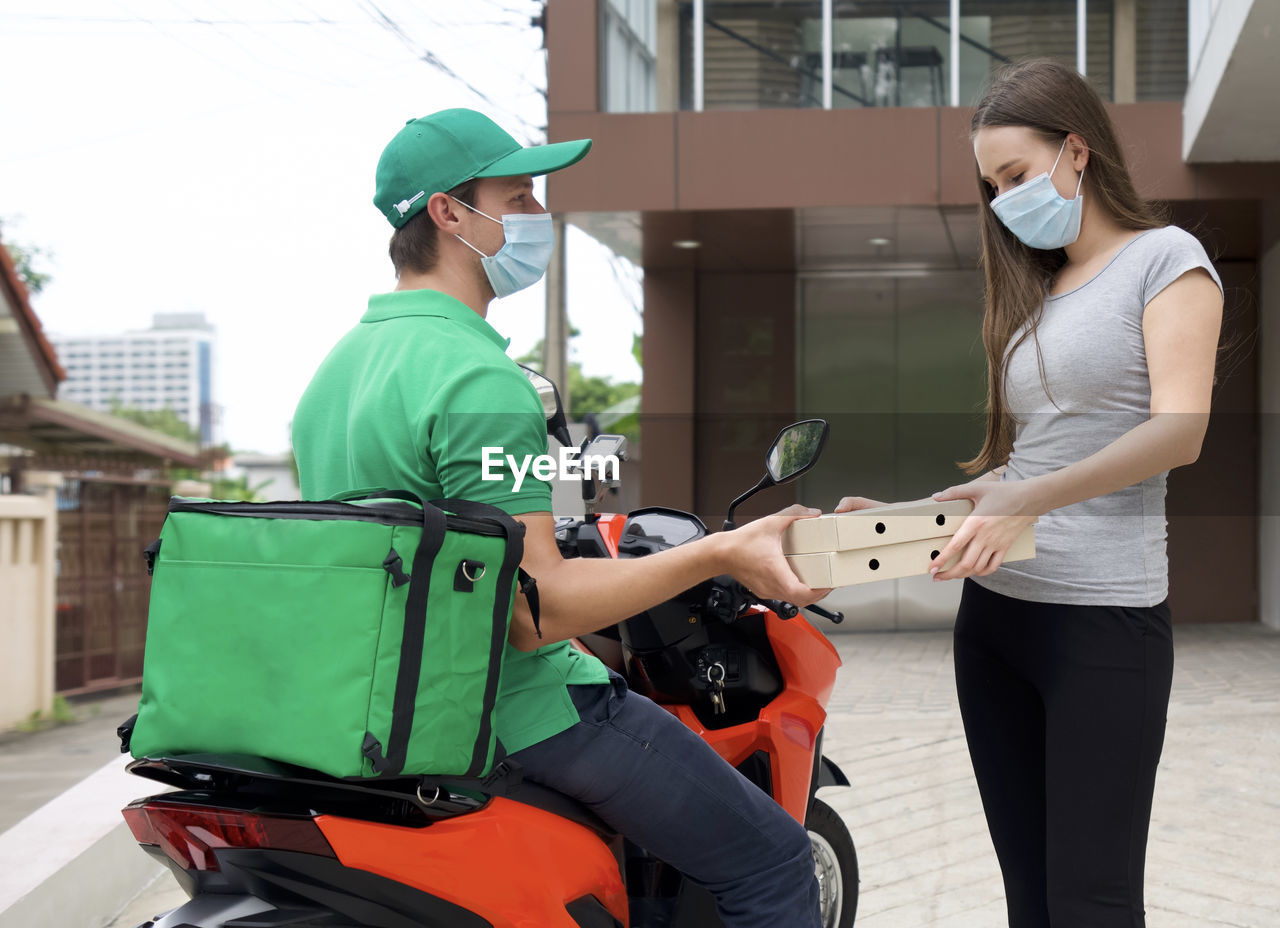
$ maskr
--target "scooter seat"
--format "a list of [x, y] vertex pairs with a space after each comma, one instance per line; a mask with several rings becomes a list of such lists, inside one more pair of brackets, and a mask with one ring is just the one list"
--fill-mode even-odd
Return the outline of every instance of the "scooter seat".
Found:
[[335, 778], [321, 772], [256, 755], [199, 753], [137, 759], [126, 768], [136, 775], [185, 790], [248, 792], [272, 791], [323, 810], [332, 807], [334, 814], [350, 815], [357, 810], [360, 797], [396, 798], [412, 804], [431, 821], [477, 811], [493, 794], [547, 811], [593, 830], [607, 842], [617, 834], [590, 809], [567, 795], [519, 777], [518, 766], [507, 761], [513, 773], [488, 784], [419, 777], [383, 777], [354, 780]]

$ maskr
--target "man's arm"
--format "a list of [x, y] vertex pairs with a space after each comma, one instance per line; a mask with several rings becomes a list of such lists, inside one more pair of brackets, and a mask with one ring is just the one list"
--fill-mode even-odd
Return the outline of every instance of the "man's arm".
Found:
[[779, 513], [759, 519], [730, 532], [723, 532], [641, 558], [622, 559], [562, 558], [554, 537], [554, 519], [549, 512], [537, 512], [514, 516], [526, 526], [522, 567], [538, 581], [542, 638], [537, 638], [525, 597], [518, 597], [509, 640], [514, 647], [526, 651], [597, 630], [645, 610], [715, 575], [730, 574], [758, 596], [805, 605], [824, 597], [828, 591], [811, 590], [797, 579], [783, 557], [780, 538], [782, 531], [796, 519], [818, 514], [797, 504]]

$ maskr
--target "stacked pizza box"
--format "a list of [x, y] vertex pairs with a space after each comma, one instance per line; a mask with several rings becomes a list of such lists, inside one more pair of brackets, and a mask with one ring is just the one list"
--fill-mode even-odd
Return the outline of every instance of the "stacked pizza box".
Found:
[[[930, 565], [973, 509], [971, 500], [939, 501], [924, 499], [845, 513], [824, 515], [794, 522], [782, 536], [784, 554], [799, 579], [814, 589], [828, 588], [926, 574]], [[1004, 557], [1003, 563], [1035, 557], [1034, 525], [1030, 525], [1017, 538]], [[956, 553], [944, 567], [951, 568], [960, 557]]]

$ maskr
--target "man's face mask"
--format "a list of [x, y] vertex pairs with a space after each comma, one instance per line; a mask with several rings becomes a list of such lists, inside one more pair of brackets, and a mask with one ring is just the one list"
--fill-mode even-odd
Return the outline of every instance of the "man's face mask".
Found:
[[1082, 207], [1081, 187], [1083, 178], [1082, 169], [1074, 199], [1067, 200], [1059, 194], [1051, 179], [1065, 149], [1065, 139], [1052, 169], [998, 196], [990, 202], [991, 209], [1009, 231], [1028, 247], [1045, 250], [1061, 248], [1077, 240], [1080, 230]]
[[554, 231], [551, 214], [547, 213], [533, 214], [512, 213], [502, 215], [500, 221], [454, 197], [456, 202], [494, 222], [499, 222], [503, 228], [505, 242], [495, 255], [487, 256], [459, 235], [458, 239], [481, 255], [483, 268], [496, 296], [501, 298], [528, 287], [540, 280], [549, 264], [554, 244]]

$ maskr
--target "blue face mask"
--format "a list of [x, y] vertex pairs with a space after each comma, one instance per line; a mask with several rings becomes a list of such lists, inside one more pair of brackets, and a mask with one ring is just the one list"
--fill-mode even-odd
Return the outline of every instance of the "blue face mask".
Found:
[[481, 255], [483, 268], [496, 296], [502, 298], [537, 283], [546, 271], [554, 246], [554, 229], [550, 213], [532, 214], [503, 214], [500, 221], [456, 198], [456, 202], [503, 226], [505, 242], [495, 255], [489, 257], [459, 235], [458, 239]]
[[990, 202], [991, 209], [1009, 231], [1028, 247], [1044, 250], [1061, 248], [1074, 242], [1079, 236], [1082, 211], [1082, 199], [1080, 193], [1083, 177], [1082, 169], [1074, 199], [1068, 200], [1059, 194], [1051, 179], [1065, 148], [1065, 139], [1052, 169], [998, 196]]

